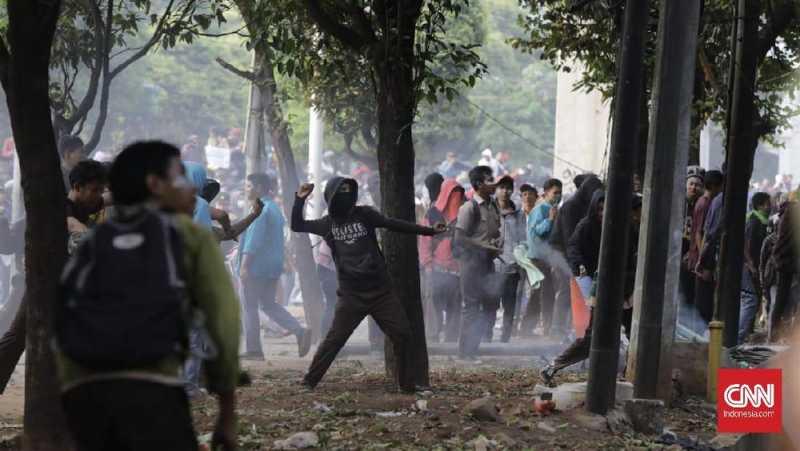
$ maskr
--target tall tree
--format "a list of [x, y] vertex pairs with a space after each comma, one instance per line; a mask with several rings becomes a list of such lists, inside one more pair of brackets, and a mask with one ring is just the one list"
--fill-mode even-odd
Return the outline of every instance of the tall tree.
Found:
[[48, 92], [49, 86], [50, 53], [60, 10], [60, 1], [7, 0], [8, 24], [6, 35], [0, 41], [0, 81], [5, 92], [20, 164], [27, 220], [26, 240], [27, 332], [25, 391], [24, 448], [30, 450], [62, 450], [70, 448], [70, 440], [58, 400], [60, 395], [50, 344], [50, 334], [60, 272], [66, 257], [67, 237], [65, 223], [65, 194], [52, 125]]
[[[622, 13], [621, 2], [566, 2], [559, 0], [519, 0], [530, 12], [519, 19], [528, 32], [526, 37], [513, 40], [514, 45], [523, 51], [542, 51], [542, 57], [559, 70], [572, 70], [572, 61], [579, 60], [585, 68], [581, 81], [575, 89], [598, 90], [606, 99], [613, 99], [617, 68], [617, 50], [619, 46], [619, 19]], [[798, 113], [797, 109], [787, 106], [783, 100], [786, 95], [792, 95], [798, 85], [792, 76], [800, 63], [800, 27], [794, 26], [800, 5], [791, 0], [761, 1], [760, 16], [764, 19], [759, 29], [757, 95], [756, 141], [765, 140], [775, 144], [780, 132], [789, 126], [789, 120]], [[729, 42], [736, 4], [736, 0], [704, 0], [701, 19], [698, 52], [698, 74], [694, 96], [692, 130], [694, 140], [698, 141], [700, 131], [710, 119], [727, 127], [725, 117], [728, 106], [729, 93], [727, 75], [732, 59]], [[654, 1], [650, 11], [651, 35], [655, 37], [659, 11]], [[654, 65], [654, 41], [651, 40], [646, 51], [646, 64], [651, 75]], [[699, 160], [698, 148], [696, 144], [689, 164], [697, 164]]]
[[[388, 216], [415, 221], [414, 198], [414, 150], [412, 129], [419, 102], [425, 97], [434, 100], [440, 95], [455, 97], [459, 86], [472, 86], [483, 69], [472, 47], [443, 41], [441, 33], [448, 19], [458, 14], [469, 1], [441, 0], [355, 0], [344, 2], [320, 0], [296, 0], [303, 4], [324, 35], [335, 38], [340, 45], [365, 59], [374, 82], [378, 140], [377, 147], [383, 210]], [[412, 326], [416, 381], [418, 385], [429, 385], [428, 359], [420, 292], [416, 239], [412, 236], [390, 232], [384, 234], [382, 243], [396, 294], [403, 302]], [[448, 61], [453, 68], [467, 68], [471, 70], [435, 73], [433, 61]]]
[[[302, 38], [307, 32], [293, 22], [285, 20], [289, 5], [281, 5], [281, 1], [269, 2], [254, 0], [233, 0], [246, 24], [250, 46], [254, 53], [253, 71], [244, 71], [233, 66], [221, 59], [217, 61], [234, 73], [251, 81], [256, 89], [260, 91], [262, 114], [270, 133], [272, 145], [277, 155], [278, 170], [281, 182], [283, 206], [285, 215], [290, 217], [295, 194], [299, 187], [299, 177], [291, 145], [288, 122], [284, 115], [281, 96], [276, 79], [276, 72], [293, 74], [294, 63], [288, 63], [276, 58], [276, 48], [287, 46], [301, 47], [294, 38]], [[315, 338], [319, 338], [322, 320], [322, 292], [310, 240], [307, 234], [292, 233], [291, 244], [294, 252], [296, 269], [302, 276], [300, 280], [306, 318]]]
[[66, 2], [57, 27], [51, 62], [55, 80], [51, 83], [50, 91], [55, 127], [58, 135], [83, 133], [87, 122], [93, 117], [93, 125], [86, 146], [87, 151], [93, 150], [99, 142], [108, 116], [108, 108], [112, 82], [124, 71], [156, 48], [172, 48], [179, 42], [191, 43], [215, 23], [220, 26], [225, 20], [224, 13], [228, 6], [221, 0], [168, 0], [164, 1], [140, 0], [76, 0]]

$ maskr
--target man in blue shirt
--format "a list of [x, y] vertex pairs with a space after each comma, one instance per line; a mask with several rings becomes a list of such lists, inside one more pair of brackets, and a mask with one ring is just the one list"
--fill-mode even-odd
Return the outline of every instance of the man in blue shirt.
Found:
[[[563, 184], [559, 179], [549, 179], [543, 186], [544, 193], [542, 199], [529, 215], [527, 223], [528, 251], [528, 256], [545, 277], [537, 291], [532, 291], [528, 306], [522, 325], [522, 332], [528, 334], [532, 333], [541, 317], [541, 327], [544, 335], [549, 335], [553, 320], [554, 292], [551, 273], [553, 254], [548, 243], [558, 211], [558, 206], [561, 201]], [[562, 328], [563, 324], [558, 323], [555, 327]]]
[[304, 357], [309, 351], [311, 343], [311, 332], [305, 328], [282, 306], [276, 302], [277, 285], [284, 268], [284, 233], [285, 219], [278, 206], [271, 198], [275, 185], [274, 179], [267, 174], [252, 174], [247, 177], [245, 188], [246, 195], [249, 201], [260, 199], [264, 205], [262, 213], [242, 235], [237, 258], [239, 276], [242, 284], [244, 306], [246, 349], [245, 358], [264, 359], [260, 338], [260, 320], [258, 311], [259, 307], [280, 326], [296, 336], [300, 357]]

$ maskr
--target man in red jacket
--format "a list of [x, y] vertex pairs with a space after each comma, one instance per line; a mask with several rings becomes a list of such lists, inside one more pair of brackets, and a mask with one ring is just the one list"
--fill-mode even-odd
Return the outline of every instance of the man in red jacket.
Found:
[[448, 224], [448, 233], [434, 236], [422, 236], [419, 241], [420, 263], [428, 275], [427, 279], [431, 284], [431, 291], [436, 318], [431, 339], [437, 343], [443, 330], [445, 334], [445, 342], [456, 342], [459, 336], [461, 319], [461, 305], [459, 265], [452, 253], [452, 243], [454, 227], [458, 214], [459, 209], [465, 200], [465, 191], [454, 179], [448, 179], [442, 184], [439, 196], [423, 221], [423, 225], [430, 226], [440, 223]]

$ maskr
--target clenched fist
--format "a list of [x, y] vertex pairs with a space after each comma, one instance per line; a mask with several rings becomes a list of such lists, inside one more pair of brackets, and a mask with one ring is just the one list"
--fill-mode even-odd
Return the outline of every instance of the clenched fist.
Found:
[[299, 189], [297, 193], [297, 197], [301, 199], [305, 199], [313, 192], [315, 185], [312, 183], [304, 183]]

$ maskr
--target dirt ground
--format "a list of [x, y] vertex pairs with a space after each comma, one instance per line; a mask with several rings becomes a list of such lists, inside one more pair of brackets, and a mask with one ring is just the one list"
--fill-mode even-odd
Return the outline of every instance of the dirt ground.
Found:
[[[634, 433], [626, 428], [611, 432], [604, 418], [590, 415], [580, 408], [543, 417], [534, 412], [534, 386], [539, 380], [538, 371], [522, 359], [489, 359], [479, 366], [462, 366], [446, 358], [432, 358], [432, 391], [414, 396], [395, 393], [387, 384], [379, 360], [351, 358], [338, 361], [321, 385], [313, 393], [298, 387], [305, 362], [286, 360], [264, 364], [245, 364], [253, 378], [253, 385], [239, 390], [240, 442], [242, 449], [273, 449], [275, 442], [299, 432], [314, 431], [320, 439], [319, 449], [477, 449], [570, 449], [579, 450], [602, 449], [710, 449], [705, 445], [716, 434], [713, 413], [698, 399], [685, 399], [666, 412], [666, 427], [675, 434], [672, 440]], [[478, 421], [464, 413], [465, 406], [475, 399], [492, 397], [498, 406], [501, 419], [497, 422]], [[211, 433], [216, 409], [212, 398], [194, 403], [197, 429], [200, 435]], [[559, 382], [581, 381], [582, 375], [571, 373], [560, 378]]]
[[[592, 416], [580, 408], [543, 417], [534, 412], [534, 387], [539, 381], [537, 365], [541, 364], [541, 358], [515, 357], [484, 358], [481, 365], [462, 365], [445, 356], [431, 356], [432, 391], [412, 396], [397, 393], [386, 383], [381, 359], [375, 355], [353, 355], [339, 359], [318, 388], [312, 392], [301, 388], [298, 384], [310, 358], [296, 359], [296, 348], [290, 339], [268, 339], [266, 345], [270, 352], [267, 362], [244, 361], [243, 366], [253, 378], [252, 385], [238, 389], [239, 443], [243, 450], [273, 450], [276, 442], [299, 432], [315, 432], [320, 441], [316, 449], [348, 450], [361, 449], [470, 449], [532, 449], [536, 450], [567, 449], [582, 450], [709, 449], [706, 445], [715, 434], [714, 412], [698, 399], [684, 399], [666, 411], [666, 427], [676, 435], [669, 437], [649, 436], [633, 433], [627, 426], [610, 431], [605, 418]], [[17, 449], [12, 438], [20, 433], [22, 423], [24, 367], [20, 364], [6, 393], [0, 397], [0, 449]], [[215, 399], [208, 397], [192, 403], [197, 431], [201, 441], [208, 438], [213, 428], [216, 409]], [[501, 418], [498, 422], [477, 421], [463, 412], [470, 401], [490, 396], [498, 407]], [[568, 373], [558, 378], [557, 382], [575, 382], [586, 378], [582, 373]]]

